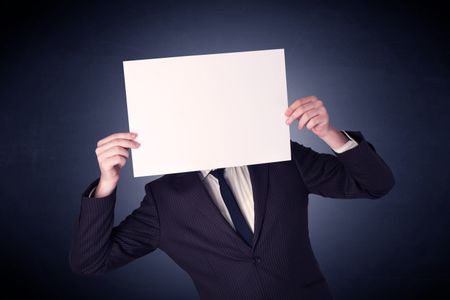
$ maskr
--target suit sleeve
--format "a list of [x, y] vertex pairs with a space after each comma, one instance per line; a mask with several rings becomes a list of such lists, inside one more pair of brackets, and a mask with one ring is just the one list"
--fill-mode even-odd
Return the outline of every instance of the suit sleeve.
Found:
[[156, 206], [149, 183], [145, 186], [145, 195], [139, 206], [118, 225], [113, 227], [117, 186], [110, 195], [99, 198], [89, 198], [89, 192], [100, 182], [97, 177], [81, 195], [81, 206], [80, 213], [75, 223], [70, 249], [69, 260], [72, 271], [79, 274], [90, 275], [105, 272], [119, 267], [133, 260], [153, 251], [158, 247], [159, 239], [159, 220]]
[[291, 140], [291, 145], [292, 159], [295, 163], [298, 170], [304, 181], [309, 193], [316, 194], [326, 197], [335, 198], [367, 198], [374, 199], [379, 198], [385, 195], [392, 189], [395, 184], [395, 180], [392, 172], [385, 162], [377, 153], [374, 146], [369, 142], [365, 138], [359, 131], [346, 131], [358, 144], [357, 146], [341, 153], [337, 153], [332, 150], [335, 155], [324, 153], [318, 153], [310, 148]]

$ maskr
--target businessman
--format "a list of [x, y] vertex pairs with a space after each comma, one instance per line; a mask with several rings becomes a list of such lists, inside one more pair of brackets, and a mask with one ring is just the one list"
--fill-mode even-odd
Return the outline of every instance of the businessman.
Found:
[[314, 256], [309, 239], [307, 210], [309, 193], [332, 198], [363, 198], [378, 199], [385, 195], [393, 188], [395, 181], [390, 169], [361, 132], [339, 130], [330, 125], [329, 116], [322, 100], [314, 96], [308, 96], [294, 101], [285, 111], [286, 127], [298, 120], [298, 129], [307, 128], [326, 143], [332, 149], [333, 154], [318, 153], [308, 147], [291, 140], [291, 160], [285, 161], [172, 174], [167, 174], [145, 185], [145, 195], [140, 205], [117, 226], [113, 226], [117, 186], [121, 169], [126, 163], [129, 149], [139, 147], [135, 133], [115, 133], [98, 141], [96, 151], [101, 175], [91, 183], [81, 195], [81, 211], [75, 224], [70, 253], [70, 264], [73, 271], [82, 274], [96, 274], [115, 269], [159, 248], [169, 256], [190, 275], [201, 299], [332, 299], [331, 292]]

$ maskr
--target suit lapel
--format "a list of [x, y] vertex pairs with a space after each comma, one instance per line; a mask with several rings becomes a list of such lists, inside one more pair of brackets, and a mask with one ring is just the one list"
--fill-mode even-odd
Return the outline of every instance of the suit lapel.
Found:
[[[199, 176], [198, 171], [191, 171], [193, 172], [179, 173], [171, 175], [174, 188], [182, 193], [184, 199], [189, 199], [195, 208], [217, 228], [221, 230], [225, 234], [248, 248], [250, 248], [237, 234], [233, 228], [223, 216], [211, 197]], [[251, 181], [254, 202], [255, 216], [255, 220], [253, 244], [253, 250], [258, 242], [265, 214], [268, 188], [268, 164], [257, 164], [255, 165], [247, 165]]]
[[181, 201], [190, 201], [192, 206], [200, 212], [204, 218], [208, 219], [212, 226], [238, 243], [244, 243], [224, 217], [222, 215], [220, 211], [216, 206], [199, 176], [198, 171], [194, 171], [190, 172], [173, 174], [173, 182], [174, 186], [182, 197]]
[[268, 163], [263, 164], [247, 165], [249, 172], [250, 176], [252, 185], [252, 190], [254, 202], [255, 216], [254, 232], [253, 245], [253, 249], [255, 248], [260, 236], [261, 231], [265, 215], [267, 198], [268, 194], [269, 175], [268, 168]]

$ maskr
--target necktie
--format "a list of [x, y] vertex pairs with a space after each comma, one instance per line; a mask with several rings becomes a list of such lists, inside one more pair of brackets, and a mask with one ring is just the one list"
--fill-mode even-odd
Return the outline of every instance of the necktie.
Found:
[[248, 245], [252, 246], [253, 234], [240, 209], [238, 205], [231, 189], [226, 181], [224, 177], [224, 168], [221, 168], [210, 171], [219, 181], [220, 191], [226, 206], [233, 222], [235, 228], [239, 235], [246, 241]]

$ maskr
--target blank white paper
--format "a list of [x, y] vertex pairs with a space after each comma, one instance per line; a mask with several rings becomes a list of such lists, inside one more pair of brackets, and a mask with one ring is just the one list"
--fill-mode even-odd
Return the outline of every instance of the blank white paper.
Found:
[[157, 175], [282, 161], [291, 160], [289, 126], [285, 124], [285, 111], [288, 106], [284, 53], [284, 49], [264, 50], [137, 60], [123, 61], [129, 127], [130, 131], [138, 133], [137, 141], [142, 144], [138, 149], [131, 149], [131, 155], [134, 177]]

